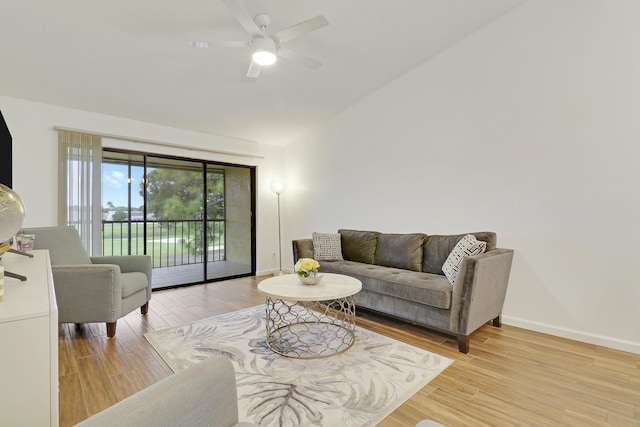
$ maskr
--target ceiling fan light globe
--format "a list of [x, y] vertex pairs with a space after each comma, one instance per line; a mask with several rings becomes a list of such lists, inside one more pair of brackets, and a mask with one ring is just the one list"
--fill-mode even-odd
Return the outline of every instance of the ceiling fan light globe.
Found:
[[252, 57], [253, 61], [258, 64], [263, 66], [267, 66], [272, 65], [276, 62], [277, 58], [275, 54], [276, 48], [275, 42], [268, 38], [255, 38], [252, 43], [254, 50]]
[[277, 58], [275, 54], [271, 52], [267, 51], [255, 51], [252, 56], [253, 61], [258, 64], [264, 66], [268, 66], [272, 65], [276, 62]]

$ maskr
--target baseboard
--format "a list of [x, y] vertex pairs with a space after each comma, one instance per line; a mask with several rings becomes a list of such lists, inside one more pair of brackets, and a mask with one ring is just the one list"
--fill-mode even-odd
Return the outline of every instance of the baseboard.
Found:
[[624, 340], [596, 334], [585, 333], [585, 332], [532, 321], [503, 315], [501, 320], [504, 324], [569, 339], [591, 344], [632, 353], [640, 354], [640, 343]]
[[[275, 275], [278, 271], [278, 269], [266, 269], [268, 270], [264, 270], [256, 271], [256, 276], [273, 275]], [[287, 269], [283, 269], [283, 272], [288, 274], [291, 273], [292, 273], [292, 271]]]

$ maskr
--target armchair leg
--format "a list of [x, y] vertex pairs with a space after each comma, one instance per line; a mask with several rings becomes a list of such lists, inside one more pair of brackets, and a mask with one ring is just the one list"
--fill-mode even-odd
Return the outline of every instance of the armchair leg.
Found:
[[142, 315], [146, 315], [148, 313], [149, 303], [149, 302], [146, 303], [140, 307], [141, 313]]
[[467, 354], [469, 351], [469, 337], [465, 335], [457, 335], [457, 340], [460, 353], [461, 352]]
[[110, 338], [115, 336], [116, 330], [116, 322], [107, 322], [106, 324], [107, 332], [107, 336]]

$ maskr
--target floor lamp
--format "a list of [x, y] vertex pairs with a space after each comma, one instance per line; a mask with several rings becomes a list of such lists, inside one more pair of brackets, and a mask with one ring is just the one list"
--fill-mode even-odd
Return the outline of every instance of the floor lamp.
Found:
[[282, 256], [281, 233], [281, 228], [280, 205], [280, 195], [287, 189], [286, 182], [279, 178], [276, 178], [271, 181], [270, 187], [272, 192], [274, 192], [277, 196], [277, 205], [278, 227], [279, 256], [279, 272], [273, 275], [280, 275], [284, 274], [282, 270]]

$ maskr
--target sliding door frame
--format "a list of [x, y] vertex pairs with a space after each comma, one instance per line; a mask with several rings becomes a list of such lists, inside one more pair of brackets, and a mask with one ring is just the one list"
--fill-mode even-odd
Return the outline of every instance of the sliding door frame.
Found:
[[[140, 156], [142, 160], [144, 193], [143, 202], [143, 252], [148, 254], [147, 240], [148, 206], [147, 201], [148, 185], [147, 174], [149, 165], [148, 157], [187, 162], [191, 162], [195, 165], [200, 164], [203, 183], [202, 191], [203, 209], [203, 245], [205, 249], [203, 263], [202, 281], [175, 284], [159, 287], [154, 287], [154, 290], [165, 289], [223, 280], [239, 277], [245, 277], [255, 275], [257, 266], [256, 257], [257, 252], [256, 235], [256, 167], [246, 165], [177, 156], [174, 156], [116, 148], [103, 147], [103, 163], [107, 163], [110, 158], [109, 153], [118, 153], [133, 156]], [[208, 234], [206, 230], [208, 222], [208, 205], [207, 201], [208, 189], [208, 174], [211, 170], [211, 166], [222, 169], [227, 168], [238, 168], [247, 169], [249, 173], [250, 235], [250, 272], [215, 278], [208, 278]], [[128, 203], [128, 212], [127, 227], [131, 230], [132, 222], [131, 218], [132, 200], [131, 195], [133, 191], [131, 181], [129, 184], [127, 197]], [[225, 178], [224, 189], [225, 210], [224, 219], [226, 225], [227, 220], [227, 184]], [[130, 180], [132, 166], [135, 161], [127, 160], [128, 179]], [[131, 254], [131, 232], [129, 232], [128, 243], [128, 249]], [[225, 249], [227, 237], [226, 228], [225, 228]]]

